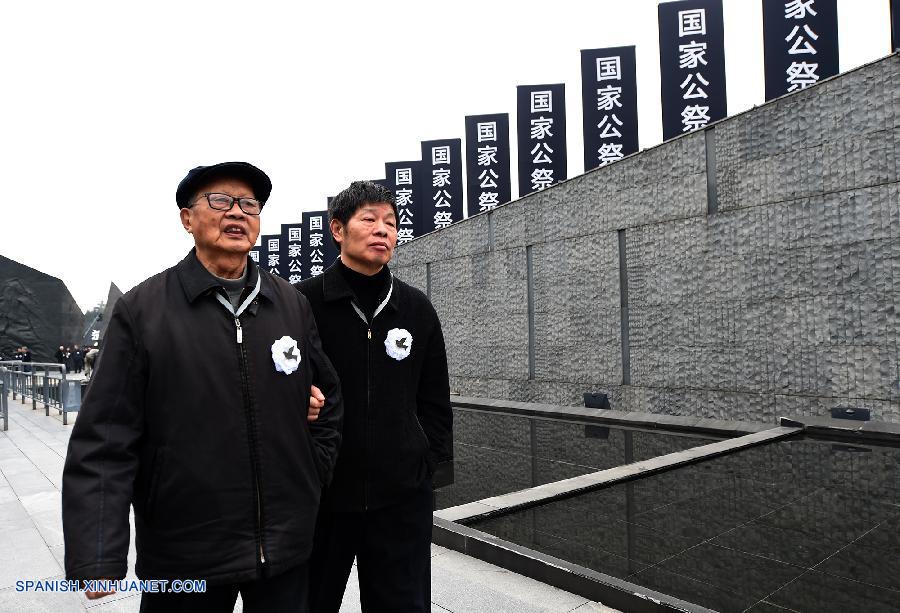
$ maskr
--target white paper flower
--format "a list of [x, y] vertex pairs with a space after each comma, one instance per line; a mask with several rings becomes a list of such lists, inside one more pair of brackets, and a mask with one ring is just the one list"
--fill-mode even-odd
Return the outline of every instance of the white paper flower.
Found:
[[291, 374], [298, 369], [301, 359], [300, 352], [296, 341], [289, 336], [283, 336], [274, 342], [271, 347], [272, 358], [277, 372], [281, 372], [287, 375]]
[[394, 328], [389, 331], [384, 342], [387, 354], [391, 357], [399, 361], [404, 359], [409, 356], [413, 339], [409, 331], [401, 328]]

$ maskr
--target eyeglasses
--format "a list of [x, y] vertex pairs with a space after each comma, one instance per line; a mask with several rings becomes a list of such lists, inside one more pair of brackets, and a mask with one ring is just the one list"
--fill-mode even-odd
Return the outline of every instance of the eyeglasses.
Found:
[[247, 215], [258, 216], [263, 208], [263, 203], [253, 198], [236, 198], [224, 193], [203, 193], [211, 209], [222, 211], [227, 211], [231, 210], [236, 201], [240, 209]]

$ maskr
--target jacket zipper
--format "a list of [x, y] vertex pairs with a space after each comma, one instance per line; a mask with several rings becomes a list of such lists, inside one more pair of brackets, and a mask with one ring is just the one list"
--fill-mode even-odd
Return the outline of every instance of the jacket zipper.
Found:
[[245, 348], [243, 344], [243, 329], [239, 318], [235, 316], [236, 338], [239, 354], [242, 390], [248, 428], [248, 434], [251, 444], [251, 461], [253, 470], [257, 517], [257, 531], [259, 558], [261, 565], [266, 563], [262, 539], [263, 529], [261, 507], [260, 482], [256, 457], [254, 452], [257, 446], [255, 435], [255, 422], [250, 404]]
[[[370, 320], [365, 315], [361, 309], [351, 300], [351, 305], [367, 327], [366, 359], [367, 391], [367, 400], [363, 422], [364, 426], [364, 440], [367, 440], [368, 428], [368, 419], [371, 412], [373, 386], [372, 381], [371, 346], [372, 336], [372, 326], [374, 320], [390, 300], [393, 290], [393, 276], [391, 276], [390, 283], [387, 294], [381, 304], [377, 306]], [[368, 510], [368, 489], [369, 481], [367, 477], [364, 480], [364, 510]]]
[[[366, 416], [364, 423], [367, 431], [368, 429], [368, 421], [371, 410], [372, 399], [371, 352], [371, 341], [372, 337], [371, 322], [367, 322], [368, 327], [367, 334], [366, 352], [367, 360], [366, 368], [367, 370], [367, 393]], [[364, 482], [364, 510], [367, 511], [367, 498], [369, 481], [367, 477]]]

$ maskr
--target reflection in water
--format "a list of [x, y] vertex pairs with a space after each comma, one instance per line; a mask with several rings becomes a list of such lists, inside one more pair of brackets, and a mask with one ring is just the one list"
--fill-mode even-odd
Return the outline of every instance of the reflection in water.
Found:
[[855, 445], [850, 446], [803, 438], [773, 443], [488, 520], [472, 523], [472, 527], [539, 551], [720, 611], [900, 611], [900, 448]]
[[539, 419], [454, 408], [454, 461], [455, 483], [436, 492], [436, 508], [441, 509], [654, 457], [709, 443], [715, 439], [686, 435], [666, 434], [544, 419]]

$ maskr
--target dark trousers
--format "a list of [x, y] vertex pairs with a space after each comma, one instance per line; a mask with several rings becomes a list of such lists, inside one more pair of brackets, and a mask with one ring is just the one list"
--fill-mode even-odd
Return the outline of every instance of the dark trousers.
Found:
[[208, 587], [206, 593], [143, 593], [141, 597], [140, 613], [232, 613], [238, 593], [241, 594], [244, 613], [308, 613], [308, 575], [309, 567], [306, 563], [278, 575], [244, 583]]
[[422, 486], [402, 501], [388, 507], [362, 512], [341, 513], [320, 509], [316, 530], [313, 553], [310, 562], [310, 609], [312, 613], [338, 613], [355, 556], [357, 561], [361, 605], [363, 613], [427, 613], [431, 612], [430, 593], [430, 551], [432, 524], [433, 494], [430, 480], [426, 479]]

